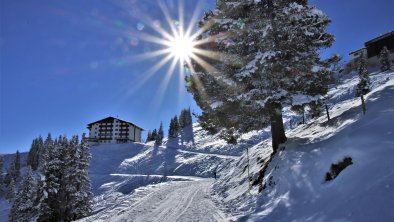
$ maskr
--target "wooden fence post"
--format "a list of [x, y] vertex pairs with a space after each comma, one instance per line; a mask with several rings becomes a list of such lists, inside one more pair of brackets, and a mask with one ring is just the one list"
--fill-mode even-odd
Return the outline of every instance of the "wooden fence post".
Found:
[[366, 107], [364, 97], [361, 93], [361, 97], [360, 95], [361, 99], [362, 105], [363, 114], [365, 115], [366, 111]]
[[329, 105], [325, 104], [326, 113], [328, 121], [330, 121], [330, 118], [328, 106]]

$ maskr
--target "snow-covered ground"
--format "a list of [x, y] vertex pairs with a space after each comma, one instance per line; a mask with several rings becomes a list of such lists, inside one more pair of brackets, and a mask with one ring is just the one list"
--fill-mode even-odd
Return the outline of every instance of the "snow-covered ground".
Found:
[[[248, 160], [245, 154], [235, 164], [225, 169], [225, 175], [213, 186], [216, 197], [226, 205], [227, 213], [233, 215], [234, 219], [245, 221], [394, 221], [394, 165], [394, 72], [391, 73], [375, 73], [371, 75], [373, 90], [366, 97], [367, 115], [362, 114], [360, 98], [354, 98], [354, 90], [357, 83], [357, 76], [344, 80], [342, 84], [330, 90], [332, 105], [330, 111], [331, 121], [327, 122], [325, 114], [318, 118], [287, 132], [288, 141], [282, 151], [271, 162], [265, 176], [266, 186], [262, 193], [258, 193], [258, 187], [253, 187], [249, 194], [246, 167]], [[271, 152], [271, 140], [265, 140], [251, 148], [249, 153], [250, 171], [253, 179], [256, 179], [264, 161]], [[341, 161], [345, 156], [350, 156], [353, 160], [353, 164], [340, 173], [338, 177], [330, 182], [324, 182], [325, 175], [330, 169], [331, 164]]]
[[104, 208], [96, 214], [80, 221], [134, 221], [132, 222], [158, 221], [226, 221], [226, 218], [217, 207], [210, 197], [210, 187], [212, 183], [212, 179], [192, 179], [191, 181], [175, 182], [169, 182], [146, 186], [135, 190], [132, 194], [126, 195], [116, 199], [116, 205]]
[[[325, 114], [315, 119], [308, 119], [307, 124], [290, 129], [289, 120], [297, 121], [301, 118], [287, 109], [284, 110], [284, 118], [287, 129], [288, 142], [273, 160], [267, 170], [265, 178], [267, 186], [260, 194], [256, 185], [248, 192], [247, 163], [250, 162], [250, 176], [255, 180], [266, 159], [271, 153], [270, 128], [241, 135], [238, 145], [229, 145], [217, 135], [210, 135], [197, 124], [185, 129], [179, 138], [169, 140], [165, 139], [163, 146], [154, 146], [153, 142], [145, 144], [109, 144], [93, 145], [90, 172], [94, 195], [94, 214], [80, 221], [242, 221], [394, 221], [394, 213], [391, 209], [394, 203], [394, 72], [389, 73], [371, 73], [372, 91], [366, 97], [367, 113], [363, 116], [359, 98], [354, 98], [354, 92], [358, 80], [356, 74], [344, 76], [340, 83], [331, 88], [328, 94], [328, 102], [330, 109], [331, 121], [327, 122]], [[341, 160], [346, 156], [350, 156], [354, 162], [329, 183], [323, 181], [332, 164]], [[4, 222], [10, 206], [4, 200], [0, 200], [0, 220]], [[215, 169], [219, 175], [219, 180], [212, 179]], [[12, 156], [7, 156], [7, 164]]]

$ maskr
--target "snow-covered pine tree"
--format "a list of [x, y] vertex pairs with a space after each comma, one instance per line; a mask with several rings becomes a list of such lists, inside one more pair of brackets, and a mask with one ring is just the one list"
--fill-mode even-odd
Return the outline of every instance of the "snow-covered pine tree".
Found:
[[162, 122], [161, 121], [159, 129], [157, 133], [157, 135], [155, 141], [155, 145], [162, 145], [162, 141], [164, 137], [163, 126]]
[[32, 170], [37, 170], [39, 165], [43, 158], [42, 159], [44, 149], [43, 145], [43, 141], [41, 136], [39, 136], [39, 137], [33, 140], [31, 147], [29, 151], [27, 160], [27, 164], [32, 167]]
[[78, 188], [78, 174], [80, 173], [79, 166], [80, 152], [79, 145], [78, 136], [73, 136], [70, 140], [65, 146], [63, 157], [63, 165], [62, 169], [63, 171], [63, 175], [60, 179], [60, 188], [59, 193], [62, 200], [62, 204], [63, 208], [62, 212], [60, 214], [64, 221], [69, 221], [73, 220], [74, 216], [73, 211], [76, 205], [78, 193], [77, 186]]
[[13, 178], [11, 176], [9, 183], [8, 183], [6, 192], [5, 197], [6, 199], [12, 201], [15, 196], [15, 182]]
[[65, 148], [67, 144], [66, 139], [60, 136], [58, 140], [54, 144], [50, 136], [45, 142], [46, 144], [45, 146], [49, 148], [45, 155], [45, 163], [43, 173], [45, 177], [44, 190], [45, 195], [43, 200], [41, 203], [39, 211], [38, 221], [60, 221], [64, 216], [62, 212], [65, 206], [63, 204], [64, 198], [62, 190], [62, 180], [64, 173], [64, 160]]
[[386, 71], [391, 70], [391, 66], [392, 66], [390, 57], [390, 53], [387, 47], [385, 46], [384, 46], [381, 51], [380, 54], [380, 58], [381, 70], [382, 72]]
[[32, 175], [32, 171], [30, 167], [28, 167], [26, 174], [23, 178], [23, 180], [20, 188], [11, 208], [9, 216], [9, 221], [12, 222], [26, 222], [30, 221], [33, 216], [34, 212], [34, 199], [35, 181]]
[[77, 161], [78, 165], [77, 166], [78, 171], [75, 183], [76, 186], [75, 201], [73, 204], [72, 215], [73, 215], [72, 220], [76, 220], [87, 216], [91, 214], [93, 201], [93, 195], [91, 191], [91, 184], [90, 179], [88, 173], [91, 156], [90, 150], [87, 139], [85, 134], [83, 134], [81, 142], [78, 147], [79, 155]]
[[188, 80], [188, 89], [192, 94], [197, 103], [203, 111], [199, 121], [204, 120], [202, 126], [228, 129], [234, 127], [239, 130], [246, 131], [258, 129], [270, 122], [272, 137], [273, 148], [275, 152], [280, 144], [286, 141], [282, 116], [282, 106], [309, 102], [320, 99], [328, 90], [328, 83], [332, 74], [329, 68], [331, 60], [321, 61], [318, 53], [320, 49], [331, 46], [335, 37], [325, 32], [330, 20], [324, 13], [312, 6], [305, 0], [264, 0], [260, 1], [248, 0], [222, 0], [215, 11], [206, 13], [200, 25], [202, 32], [201, 38], [214, 40], [198, 47], [211, 53], [203, 58], [211, 66], [201, 65], [197, 62], [193, 62], [193, 73]]
[[34, 205], [33, 211], [35, 216], [38, 216], [39, 211], [41, 207], [41, 203], [43, 202], [44, 198], [44, 184], [45, 180], [44, 182], [41, 177], [40, 175], [37, 179], [35, 192], [34, 195], [33, 207]]
[[148, 142], [152, 140], [152, 134], [151, 130], [148, 130], [148, 132], [146, 142]]
[[364, 54], [362, 54], [359, 59], [358, 74], [359, 78], [359, 82], [357, 86], [356, 93], [356, 97], [367, 94], [370, 90], [370, 81], [369, 74], [368, 72], [366, 59]]

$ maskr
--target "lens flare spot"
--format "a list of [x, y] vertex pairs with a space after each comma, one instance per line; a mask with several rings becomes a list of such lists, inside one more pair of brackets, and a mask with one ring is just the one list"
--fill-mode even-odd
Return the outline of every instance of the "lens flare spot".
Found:
[[142, 23], [140, 21], [137, 25], [137, 30], [142, 31], [145, 27], [146, 26]]

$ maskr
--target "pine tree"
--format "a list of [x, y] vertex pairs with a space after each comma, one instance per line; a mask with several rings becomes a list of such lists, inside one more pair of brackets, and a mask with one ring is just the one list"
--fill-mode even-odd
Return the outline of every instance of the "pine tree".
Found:
[[157, 137], [157, 131], [155, 128], [152, 132], [152, 136], [150, 141], [155, 141]]
[[182, 109], [180, 114], [179, 117], [179, 128], [182, 129], [186, 126], [186, 116], [185, 109]]
[[366, 59], [364, 54], [362, 54], [359, 59], [358, 76], [359, 74], [359, 82], [357, 86], [356, 93], [356, 97], [367, 94], [370, 90], [370, 85], [369, 72], [368, 74]]
[[62, 210], [65, 206], [61, 204], [64, 199], [62, 189], [62, 180], [64, 173], [64, 161], [65, 147], [67, 144], [66, 140], [62, 137], [59, 137], [55, 144], [53, 142], [50, 136], [45, 142], [47, 147], [52, 147], [47, 150], [45, 157], [46, 164], [44, 166], [43, 173], [45, 177], [44, 193], [46, 193], [42, 202], [40, 206], [39, 213], [38, 221], [61, 221], [64, 217]]
[[90, 160], [91, 158], [90, 149], [87, 140], [85, 133], [84, 135], [83, 133], [81, 142], [78, 147], [80, 153], [78, 161], [78, 174], [76, 182], [76, 188], [77, 192], [75, 196], [75, 202], [73, 208], [73, 220], [85, 217], [91, 214], [92, 210], [92, 203], [93, 203], [92, 199], [93, 195], [91, 191], [91, 184], [90, 179], [88, 173]]
[[173, 123], [174, 135], [176, 137], [178, 136], [180, 132], [179, 132], [180, 130], [179, 123], [177, 115], [175, 115], [173, 119]]
[[13, 178], [11, 176], [9, 184], [7, 186], [7, 190], [5, 196], [6, 199], [11, 200], [15, 197], [15, 183]]
[[43, 160], [44, 144], [41, 136], [39, 136], [39, 137], [33, 140], [31, 147], [29, 151], [27, 160], [27, 164], [32, 167], [32, 170], [37, 170], [40, 164]]
[[146, 142], [152, 141], [152, 134], [151, 130], [149, 130], [147, 136]]
[[34, 177], [33, 179], [31, 168], [29, 167], [27, 172], [24, 178], [20, 189], [11, 208], [10, 212], [9, 217], [10, 222], [26, 222], [30, 221], [31, 218], [34, 213], [34, 187], [35, 189]]
[[0, 155], [0, 195], [2, 192], [1, 193], [2, 186], [4, 183], [4, 175], [3, 177], [4, 171], [4, 160], [3, 155]]
[[43, 203], [44, 199], [44, 181], [40, 178], [42, 177], [38, 177], [35, 191], [33, 204], [34, 208], [33, 210], [34, 214], [35, 215], [37, 216], [41, 207], [41, 203]]
[[174, 120], [172, 117], [169, 125], [168, 136], [170, 138], [175, 138], [176, 136], [175, 137], [174, 126]]
[[90, 181], [88, 175], [89, 162], [91, 157], [87, 140], [84, 133], [80, 144], [78, 140], [78, 136], [73, 136], [69, 142], [66, 137], [60, 137], [53, 142], [53, 148], [49, 149], [46, 155], [46, 163], [44, 169], [45, 183], [43, 193], [47, 193], [43, 197], [38, 196], [36, 202], [40, 202], [38, 221], [72, 221], [86, 216], [90, 214], [92, 210], [92, 197]]
[[19, 150], [17, 150], [15, 156], [14, 162], [12, 164], [14, 165], [13, 169], [14, 167], [14, 181], [17, 181], [20, 176], [20, 170], [21, 166], [20, 159], [20, 154]]
[[318, 53], [320, 49], [331, 46], [335, 38], [325, 31], [330, 21], [328, 17], [304, 0], [285, 0], [245, 1], [223, 0], [217, 6], [215, 11], [206, 13], [203, 19], [199, 24], [204, 37], [213, 40], [198, 47], [211, 54], [203, 58], [210, 66], [193, 61], [193, 73], [188, 79], [188, 91], [192, 93], [194, 98], [202, 111], [199, 121], [203, 127], [225, 129], [235, 128], [241, 131], [250, 131], [271, 124], [272, 146], [275, 152], [281, 143], [286, 142], [282, 116], [282, 106], [292, 106], [301, 96], [305, 103], [320, 99], [328, 90], [328, 83], [333, 78], [330, 69], [333, 59], [321, 61]]
[[382, 72], [386, 71], [391, 70], [391, 66], [392, 66], [390, 58], [390, 53], [387, 47], [385, 46], [384, 46], [381, 51], [380, 54], [380, 58], [381, 70]]
[[159, 129], [157, 133], [156, 139], [155, 141], [155, 145], [162, 145], [162, 141], [164, 137], [163, 126], [162, 121], [159, 128]]

